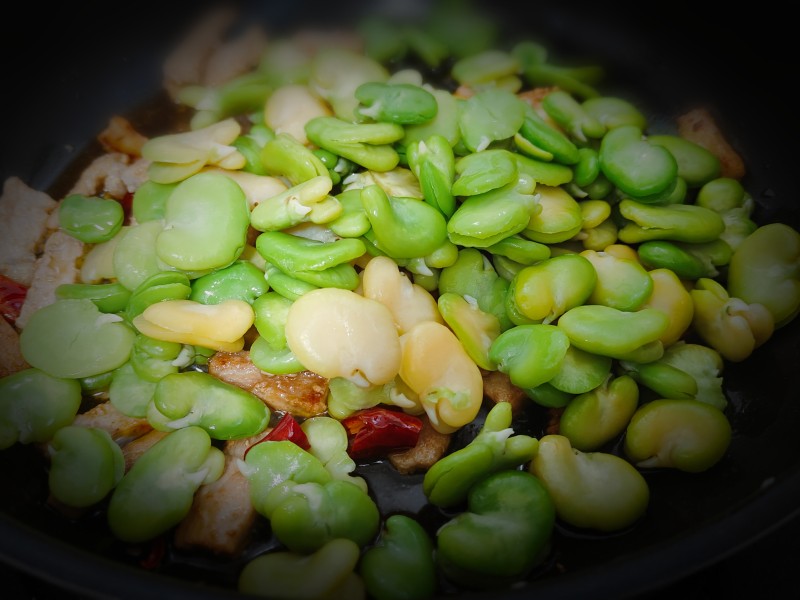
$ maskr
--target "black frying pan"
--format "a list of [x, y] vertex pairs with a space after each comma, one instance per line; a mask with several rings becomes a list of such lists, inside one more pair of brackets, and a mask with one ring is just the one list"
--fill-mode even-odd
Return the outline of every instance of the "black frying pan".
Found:
[[[604, 92], [626, 94], [650, 109], [651, 123], [668, 124], [669, 118], [698, 103], [708, 103], [747, 163], [749, 173], [744, 183], [757, 202], [755, 217], [761, 222], [782, 221], [800, 228], [800, 206], [796, 193], [797, 170], [791, 149], [800, 131], [786, 84], [792, 58], [780, 19], [763, 4], [745, 14], [723, 14], [688, 4], [578, 6], [570, 2], [551, 7], [531, 2], [522, 7], [491, 3], [511, 34], [529, 30], [563, 55], [605, 65], [609, 69]], [[580, 535], [564, 528], [555, 533], [553, 565], [523, 588], [502, 591], [503, 598], [599, 596], [624, 597], [658, 589], [747, 547], [793, 518], [800, 506], [800, 395], [796, 382], [800, 352], [800, 320], [780, 330], [745, 363], [726, 367], [725, 378], [734, 438], [728, 455], [710, 471], [696, 476], [668, 471], [646, 473], [653, 497], [646, 520], [628, 533], [611, 536]], [[34, 187], [63, 193], [62, 172], [94, 150], [93, 137], [115, 113], [135, 114], [144, 129], [158, 130], [159, 123], [147, 109], [160, 86], [160, 61], [194, 13], [188, 8], [88, 2], [78, 6], [17, 6], [3, 25], [3, 140], [0, 146], [2, 176], [17, 175]], [[236, 596], [226, 585], [231, 573], [206, 560], [175, 556], [160, 573], [148, 572], [136, 566], [138, 559], [108, 537], [101, 515], [73, 524], [49, 511], [42, 503], [47, 491], [44, 466], [26, 447], [15, 447], [0, 453], [0, 559], [82, 597], [219, 599]], [[375, 3], [244, 3], [245, 10], [266, 18], [269, 30], [305, 23], [334, 23], [373, 8]], [[402, 507], [426, 515], [417, 492], [398, 493], [398, 477], [389, 466], [378, 464], [362, 468], [380, 506]], [[465, 598], [501, 597], [473, 592], [459, 595]]]

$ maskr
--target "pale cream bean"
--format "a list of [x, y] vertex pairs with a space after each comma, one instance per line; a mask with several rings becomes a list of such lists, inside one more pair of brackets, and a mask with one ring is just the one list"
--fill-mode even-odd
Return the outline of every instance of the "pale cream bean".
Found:
[[399, 337], [392, 313], [386, 306], [377, 301], [348, 290], [337, 288], [320, 288], [303, 294], [289, 308], [285, 329], [287, 344], [299, 361], [308, 369], [326, 378], [344, 377], [360, 385], [381, 385], [392, 381], [399, 371], [401, 356]]
[[426, 321], [433, 321], [444, 324], [444, 320], [438, 310], [437, 302], [429, 292], [417, 284], [413, 283], [408, 277], [401, 272], [398, 266], [390, 257], [378, 256], [371, 259], [364, 270], [362, 282], [363, 296], [378, 301], [387, 306], [392, 313], [400, 335], [405, 333], [418, 323]]
[[287, 84], [274, 91], [267, 100], [264, 111], [265, 123], [274, 130], [276, 134], [287, 133], [291, 135], [302, 144], [308, 144], [308, 139], [305, 132], [305, 124], [313, 118], [332, 115], [332, 112], [326, 102], [313, 92], [308, 86], [300, 84]]
[[477, 415], [483, 401], [483, 382], [480, 370], [468, 354], [454, 333], [446, 326], [433, 321], [426, 321], [418, 324], [400, 338], [402, 350], [402, 360], [399, 375], [419, 397], [433, 427], [441, 433], [450, 433], [472, 421]]

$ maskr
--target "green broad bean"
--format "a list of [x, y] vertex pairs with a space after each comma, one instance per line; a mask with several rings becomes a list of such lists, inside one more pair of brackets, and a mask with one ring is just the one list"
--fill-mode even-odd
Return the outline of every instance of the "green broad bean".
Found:
[[114, 371], [103, 373], [79, 379], [81, 389], [84, 394], [95, 394], [95, 393], [107, 391], [112, 380]]
[[582, 246], [588, 250], [602, 251], [609, 246], [618, 242], [618, 228], [612, 216], [598, 225], [590, 229], [583, 229], [575, 238], [581, 242]]
[[[260, 234], [256, 241], [256, 248], [263, 257], [285, 274], [318, 287], [334, 287], [353, 290], [358, 286], [358, 276], [351, 262], [363, 255], [367, 249], [361, 239], [343, 238], [330, 243], [304, 238], [280, 231], [269, 231]], [[267, 282], [272, 286], [271, 273], [267, 272]]]
[[800, 311], [800, 233], [783, 223], [771, 223], [760, 226], [744, 239], [734, 252], [731, 258], [728, 270], [727, 288], [730, 295], [750, 304], [762, 304], [769, 310], [773, 317], [776, 328], [782, 328], [794, 319]]
[[512, 55], [501, 50], [490, 49], [468, 57], [464, 57], [456, 61], [451, 70], [452, 77], [460, 84], [474, 87], [478, 87], [517, 73], [519, 69], [519, 61]]
[[499, 335], [492, 343], [489, 350], [489, 359], [497, 365], [497, 370], [508, 375], [513, 384], [522, 388], [532, 388], [549, 381], [556, 375], [570, 345], [570, 340], [564, 330], [554, 325], [542, 324], [523, 324], [510, 328]]
[[653, 308], [644, 308], [634, 312], [625, 311], [602, 305], [590, 305], [586, 304], [569, 309], [559, 318], [557, 326], [568, 336], [570, 343], [585, 351], [623, 360], [632, 360], [638, 362], [648, 362], [659, 359], [663, 354], [663, 345], [659, 339], [669, 324], [669, 318], [665, 313]]
[[110, 402], [117, 410], [128, 417], [137, 418], [145, 418], [148, 413], [148, 408], [154, 396], [157, 382], [140, 376], [134, 368], [133, 364], [129, 361], [113, 371], [113, 375], [108, 392]]
[[346, 538], [363, 547], [373, 540], [379, 529], [380, 518], [377, 506], [368, 494], [356, 484], [334, 478], [319, 459], [290, 441], [267, 441], [253, 446], [245, 456], [246, 475], [250, 484], [251, 499], [256, 510], [270, 521], [273, 533], [290, 551], [308, 554], [316, 551], [334, 538]]
[[542, 560], [555, 524], [555, 508], [548, 492], [540, 480], [529, 472], [508, 470], [491, 474], [474, 485], [469, 492], [467, 510], [459, 514], [438, 529], [436, 539], [436, 558], [438, 567], [447, 579], [470, 588], [496, 588], [500, 584], [507, 584], [526, 574]]
[[698, 256], [685, 249], [676, 243], [665, 240], [649, 240], [638, 245], [637, 253], [643, 265], [649, 269], [665, 268], [671, 270], [682, 279], [695, 280], [704, 277], [712, 277], [716, 274], [713, 266], [705, 262]]
[[717, 177], [703, 184], [698, 190], [695, 201], [696, 204], [715, 211], [721, 213], [736, 209], [742, 209], [748, 217], [755, 206], [752, 196], [745, 190], [740, 181], [729, 177]]
[[434, 555], [434, 545], [424, 528], [414, 519], [402, 514], [393, 514], [386, 519], [377, 541], [364, 552], [359, 562], [358, 571], [363, 580], [367, 593], [377, 600], [425, 600], [432, 597], [436, 591], [437, 577]]
[[438, 109], [437, 101], [432, 94], [420, 86], [404, 83], [369, 82], [361, 84], [355, 91], [355, 96], [359, 103], [355, 110], [355, 116], [379, 122], [386, 122], [404, 125], [415, 125], [428, 122], [436, 116]]
[[477, 306], [467, 301], [463, 296], [451, 292], [440, 294], [437, 301], [439, 311], [447, 324], [454, 332], [461, 342], [467, 352], [479, 367], [488, 370], [494, 370], [495, 365], [489, 358], [489, 349], [494, 340], [501, 334], [501, 324], [496, 316], [483, 311]]
[[276, 349], [280, 349], [286, 346], [285, 326], [292, 300], [288, 299], [276, 292], [270, 291], [259, 296], [252, 304], [255, 314], [254, 325], [260, 336], [271, 346]]
[[161, 271], [166, 270], [166, 265], [162, 268], [162, 264], [156, 252], [156, 241], [164, 228], [164, 222], [160, 220], [153, 220], [131, 226], [124, 227], [119, 234], [119, 241], [113, 246], [112, 265], [112, 275], [123, 285], [130, 290], [134, 290], [148, 278]]
[[131, 543], [139, 543], [153, 539], [169, 530], [183, 520], [190, 510], [195, 492], [200, 486], [217, 480], [223, 472], [225, 458], [222, 451], [211, 445], [211, 439], [206, 431], [198, 427], [189, 426], [169, 433], [142, 454], [113, 490], [108, 507], [107, 520], [113, 534], [120, 540]]
[[328, 223], [328, 227], [332, 230], [334, 234], [340, 237], [351, 238], [357, 238], [366, 234], [369, 230], [371, 225], [361, 201], [361, 190], [357, 188], [344, 191], [335, 196], [342, 208], [342, 213], [333, 220]]
[[283, 272], [271, 263], [267, 263], [265, 269], [265, 274], [267, 282], [272, 290], [284, 297], [290, 300], [295, 300], [304, 294], [308, 292], [319, 288], [320, 287], [292, 276]]
[[279, 133], [271, 140], [266, 143], [260, 153], [260, 160], [266, 174], [285, 177], [293, 187], [320, 176], [329, 176], [328, 169], [317, 155], [310, 149], [301, 143], [290, 134], [286, 133]]
[[167, 300], [188, 299], [192, 292], [191, 282], [186, 274], [175, 271], [158, 271], [141, 282], [132, 292], [125, 311], [126, 316], [130, 321], [143, 312], [149, 306], [158, 302]]
[[622, 126], [634, 126], [642, 130], [647, 129], [647, 119], [639, 109], [626, 99], [612, 96], [601, 96], [592, 98], [588, 98], [582, 102], [583, 110], [605, 126], [607, 131]]
[[224, 175], [215, 173], [200, 173], [181, 182], [169, 197], [166, 205], [163, 230], [156, 237], [156, 251], [159, 258], [171, 267], [191, 271], [222, 268], [234, 262], [242, 252], [246, 243], [247, 231], [250, 224], [250, 213], [245, 196], [239, 185]]
[[446, 225], [449, 239], [455, 244], [466, 247], [483, 248], [493, 245], [510, 236], [521, 232], [527, 227], [532, 218], [542, 210], [537, 197], [533, 192], [535, 185], [530, 179], [523, 182], [514, 182], [482, 194], [470, 196], [460, 204]]
[[599, 304], [625, 311], [634, 311], [641, 307], [650, 297], [654, 286], [653, 281], [643, 266], [635, 260], [616, 256], [608, 252], [597, 252], [593, 250], [586, 250], [580, 253], [593, 265], [597, 275], [596, 283], [587, 301], [591, 304]]
[[560, 131], [552, 126], [530, 106], [526, 106], [524, 119], [519, 131], [519, 136], [529, 144], [523, 144], [523, 149], [528, 148], [527, 154], [533, 157], [548, 162], [552, 160], [563, 165], [574, 165], [581, 159], [577, 146], [565, 135]]
[[630, 376], [633, 380], [654, 392], [659, 398], [682, 399], [694, 399], [698, 391], [697, 383], [692, 375], [664, 361], [663, 358], [649, 363], [642, 364], [629, 361], [619, 361], [622, 372]]
[[391, 171], [399, 164], [399, 155], [391, 145], [404, 137], [404, 130], [402, 126], [392, 123], [353, 123], [334, 117], [316, 117], [306, 123], [305, 130], [309, 140], [318, 146], [347, 159], [367, 169], [379, 172]]
[[447, 222], [441, 212], [429, 204], [414, 198], [389, 196], [379, 185], [370, 185], [361, 190], [361, 201], [371, 225], [371, 234], [374, 238], [374, 243], [380, 251], [391, 257], [400, 259], [426, 256], [435, 251], [447, 241]]
[[542, 63], [544, 64], [530, 64], [523, 69], [523, 74], [526, 81], [534, 87], [545, 86], [555, 86], [579, 98], [593, 98], [599, 96], [599, 92], [593, 85], [603, 74], [603, 69], [597, 66], [571, 67]]
[[643, 405], [637, 409], [626, 429], [624, 451], [628, 458], [639, 468], [669, 468], [691, 473], [700, 473], [708, 470], [724, 458], [731, 441], [732, 433], [731, 425], [722, 411], [709, 404], [692, 400], [658, 399]]
[[565, 407], [559, 423], [559, 433], [568, 439], [572, 447], [583, 452], [595, 451], [614, 439], [623, 432], [638, 407], [639, 397], [639, 388], [635, 380], [627, 374], [616, 376], [610, 374], [605, 381], [595, 388], [574, 397]]
[[[306, 180], [264, 200], [256, 205], [251, 212], [250, 219], [252, 227], [260, 231], [280, 230], [289, 228], [304, 222], [320, 220], [314, 216], [324, 209], [330, 198], [329, 193], [332, 189], [333, 183], [329, 175], [325, 173]], [[334, 214], [333, 219], [340, 215]]]
[[298, 373], [305, 370], [305, 368], [290, 349], [285, 345], [279, 349], [272, 345], [263, 337], [259, 336], [252, 343], [250, 349], [250, 359], [253, 364], [261, 370], [268, 373], [279, 375]]
[[361, 489], [364, 493], [368, 492], [367, 483], [362, 477], [351, 475], [356, 468], [356, 462], [348, 455], [348, 433], [343, 424], [338, 420], [329, 416], [318, 415], [304, 420], [301, 425], [301, 429], [305, 433], [310, 445], [309, 452], [314, 456], [319, 459], [334, 479], [349, 482]]
[[502, 256], [522, 265], [530, 265], [550, 258], [551, 254], [550, 247], [544, 244], [523, 238], [519, 235], [513, 235], [503, 239], [496, 243], [484, 249], [494, 256]]
[[601, 452], [583, 452], [572, 447], [568, 438], [561, 435], [546, 435], [540, 441], [539, 451], [531, 462], [530, 471], [539, 478], [552, 500], [558, 518], [575, 527], [610, 532], [623, 530], [631, 526], [645, 514], [650, 500], [650, 492], [647, 482], [638, 470], [625, 460], [613, 454]]
[[87, 507], [98, 503], [105, 498], [123, 477], [125, 469], [125, 461], [121, 448], [104, 429], [69, 425], [56, 431], [49, 444], [50, 454], [50, 467], [48, 475], [48, 486], [52, 496], [65, 505], [75, 507]]
[[564, 90], [556, 90], [547, 94], [542, 101], [542, 108], [547, 114], [552, 119], [575, 139], [585, 143], [590, 139], [602, 139], [606, 132], [606, 127], [583, 108], [580, 102], [568, 92]]
[[176, 183], [165, 184], [157, 183], [148, 179], [138, 187], [134, 193], [132, 203], [132, 215], [138, 224], [148, 221], [158, 221], [163, 220], [167, 200], [176, 186]]
[[429, 502], [437, 506], [447, 508], [461, 504], [466, 500], [471, 488], [491, 473], [514, 469], [529, 462], [538, 450], [538, 439], [525, 435], [515, 435], [511, 427], [512, 417], [511, 405], [507, 402], [498, 402], [490, 410], [479, 433], [468, 445], [441, 458], [426, 472], [423, 481], [423, 490]]
[[562, 254], [521, 269], [513, 279], [508, 289], [507, 304], [523, 318], [535, 322], [552, 323], [567, 311], [585, 303], [592, 293], [597, 281], [597, 273], [592, 264], [587, 258], [578, 254]]
[[553, 244], [567, 241], [579, 233], [582, 227], [582, 214], [580, 206], [576, 200], [560, 187], [541, 185], [536, 186], [536, 196], [541, 210], [532, 216], [525, 229], [520, 232], [524, 237], [540, 243]]
[[459, 116], [459, 128], [461, 135], [461, 140], [469, 151], [474, 152], [484, 150], [493, 142], [512, 138], [520, 129], [525, 118], [525, 104], [514, 93], [498, 88], [488, 88], [479, 91], [468, 99], [463, 102]]
[[555, 375], [547, 382], [558, 390], [574, 395], [582, 394], [595, 389], [606, 381], [611, 371], [612, 359], [608, 357], [594, 354], [581, 350], [574, 346], [570, 345]]
[[673, 185], [678, 174], [677, 162], [670, 152], [664, 147], [649, 143], [641, 128], [631, 125], [624, 125], [611, 129], [602, 139], [599, 151], [600, 166], [603, 173], [611, 182], [625, 194], [635, 198], [644, 197], [663, 192]]
[[579, 158], [574, 168], [573, 182], [580, 187], [584, 187], [589, 185], [596, 180], [600, 172], [599, 155], [595, 149], [588, 147], [578, 149]]
[[243, 172], [251, 173], [257, 175], [266, 175], [267, 172], [262, 163], [261, 158], [261, 153], [264, 147], [253, 136], [247, 135], [240, 135], [232, 142], [232, 146], [245, 158], [245, 164], [242, 168]]
[[436, 208], [446, 217], [450, 217], [456, 208], [456, 202], [451, 188], [455, 179], [455, 159], [452, 147], [448, 141], [442, 135], [434, 134], [427, 138], [411, 141], [406, 147], [406, 154], [409, 166], [419, 181], [424, 199], [427, 203]]
[[663, 134], [648, 136], [648, 142], [665, 148], [671, 153], [677, 162], [678, 170], [678, 176], [684, 180], [689, 188], [697, 188], [719, 177], [721, 167], [720, 160], [708, 150], [696, 143], [676, 135]]
[[660, 206], [648, 205], [629, 199], [624, 199], [618, 205], [621, 216], [628, 221], [619, 229], [619, 239], [628, 244], [634, 244], [651, 240], [665, 240], [692, 243], [702, 243], [716, 240], [723, 233], [725, 226], [722, 217], [717, 213], [701, 206], [680, 204]]
[[114, 253], [118, 244], [129, 228], [130, 227], [125, 226], [109, 241], [94, 245], [85, 253], [80, 270], [80, 280], [86, 283], [104, 283], [104, 280], [108, 280], [116, 278], [114, 270]]
[[570, 182], [573, 177], [573, 170], [568, 166], [561, 164], [539, 160], [517, 153], [515, 157], [517, 161], [518, 172], [522, 175], [526, 176], [538, 184], [554, 187]]
[[389, 396], [389, 384], [361, 386], [343, 377], [335, 377], [328, 380], [329, 392], [327, 401], [328, 405], [328, 414], [337, 419], [341, 420], [351, 415], [357, 411], [383, 404], [391, 404]]
[[246, 563], [238, 575], [237, 590], [243, 594], [257, 596], [301, 600], [314, 600], [326, 598], [350, 598], [357, 600], [364, 597], [364, 585], [355, 573], [361, 554], [359, 546], [354, 542], [346, 538], [336, 538], [325, 543], [317, 550], [309, 554], [283, 550], [260, 555]]
[[453, 196], [473, 196], [491, 191], [517, 181], [517, 165], [513, 154], [507, 150], [499, 149], [491, 149], [467, 155], [458, 159], [455, 163], [455, 171], [457, 177], [452, 185], [451, 191]]
[[102, 313], [118, 313], [125, 309], [131, 296], [131, 291], [118, 282], [103, 284], [60, 284], [55, 291], [56, 299], [90, 299]]
[[512, 326], [505, 309], [505, 299], [508, 288], [508, 282], [497, 275], [492, 265], [479, 250], [472, 248], [464, 248], [458, 252], [458, 258], [454, 264], [441, 270], [439, 277], [439, 294], [454, 293], [462, 297], [473, 299], [480, 310], [496, 317], [500, 324], [502, 331]]
[[63, 299], [44, 307], [33, 314], [20, 335], [20, 348], [23, 356], [29, 364], [55, 377], [64, 378], [83, 378], [110, 371], [122, 365], [129, 359], [136, 336], [135, 332], [119, 316], [102, 313], [90, 299]]
[[72, 194], [65, 197], [58, 205], [58, 218], [60, 228], [69, 235], [85, 243], [101, 243], [109, 240], [117, 234], [121, 228], [124, 220], [124, 212], [120, 202], [99, 197], [77, 194]]
[[412, 143], [429, 139], [434, 135], [443, 137], [451, 147], [455, 147], [461, 136], [459, 128], [459, 100], [446, 90], [436, 89], [431, 91], [437, 103], [438, 108], [436, 116], [426, 123], [417, 125], [408, 125], [404, 127], [404, 136], [399, 142], [401, 146], [408, 148]]
[[562, 408], [568, 405], [574, 397], [574, 395], [556, 388], [548, 382], [546, 382], [531, 388], [527, 388], [523, 389], [525, 395], [537, 404], [549, 408]]
[[[139, 377], [147, 381], [153, 382], [157, 382], [167, 375], [178, 372], [179, 368], [178, 363], [175, 362], [182, 347], [182, 345], [175, 342], [162, 342], [141, 334], [138, 335], [130, 356], [129, 363]], [[178, 347], [173, 355], [165, 357], [156, 356], [146, 348], [149, 342], [160, 342], [166, 345]], [[143, 344], [141, 340], [147, 340]]]
[[191, 292], [188, 299], [204, 304], [218, 304], [223, 301], [231, 299], [238, 299], [253, 305], [255, 300], [267, 292], [269, 287], [266, 281], [264, 272], [252, 263], [247, 261], [238, 260], [229, 266], [203, 276], [195, 280], [191, 285]]
[[697, 389], [694, 400], [711, 405], [722, 411], [726, 409], [728, 402], [724, 391], [722, 374], [724, 366], [723, 358], [716, 350], [708, 346], [696, 343], [689, 343], [681, 340], [668, 347], [660, 361], [691, 375], [696, 381]]
[[240, 388], [199, 371], [189, 371], [166, 375], [158, 381], [152, 401], [159, 412], [171, 421], [167, 425], [173, 429], [194, 426], [204, 429], [212, 438], [221, 440], [238, 439], [255, 435], [263, 431], [269, 423], [270, 410], [262, 401], [252, 394]]
[[53, 376], [33, 366], [0, 378], [0, 449], [9, 448], [17, 443], [24, 444], [49, 441], [60, 428], [71, 424], [80, 407], [82, 397], [80, 384], [76, 379]]

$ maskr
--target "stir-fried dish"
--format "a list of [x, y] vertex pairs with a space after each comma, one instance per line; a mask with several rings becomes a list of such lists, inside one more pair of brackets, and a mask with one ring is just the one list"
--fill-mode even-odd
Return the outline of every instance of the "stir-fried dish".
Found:
[[[47, 506], [72, 520], [100, 510], [112, 537], [142, 554], [142, 568], [161, 569], [165, 549], [235, 564], [234, 589], [267, 597], [420, 599], [461, 590], [510, 587], [550, 570], [555, 527], [620, 536], [646, 517], [651, 497], [647, 472], [668, 469], [702, 475], [727, 455], [732, 436], [723, 381], [725, 366], [745, 361], [800, 311], [800, 233], [786, 223], [756, 223], [753, 198], [743, 184], [747, 166], [704, 105], [676, 116], [668, 129], [653, 127], [644, 109], [623, 96], [604, 94], [602, 66], [562, 64], [536, 39], [496, 40], [490, 23], [462, 13], [433, 16], [424, 26], [402, 27], [379, 17], [362, 20], [350, 31], [300, 31], [269, 38], [257, 22], [230, 35], [234, 16], [223, 10], [207, 16], [164, 63], [164, 92], [177, 119], [154, 135], [142, 133], [127, 115], [114, 115], [97, 139], [103, 150], [56, 199], [13, 176], [4, 182], [0, 203], [0, 450], [23, 444], [41, 457], [47, 476]], [[366, 466], [386, 463], [398, 487], [415, 486], [432, 520], [379, 504]]]

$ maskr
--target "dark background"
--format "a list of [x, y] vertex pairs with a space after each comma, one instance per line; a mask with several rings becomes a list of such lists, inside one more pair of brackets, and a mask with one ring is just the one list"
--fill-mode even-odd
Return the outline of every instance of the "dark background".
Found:
[[[72, 158], [86, 132], [103, 128], [109, 112], [81, 112], [80, 108], [98, 106], [124, 108], [147, 96], [159, 83], [154, 61], [168, 48], [170, 36], [177, 34], [191, 12], [187, 3], [119, 3], [90, 1], [77, 4], [28, 2], [6, 7], [0, 25], [0, 59], [2, 126], [0, 141], [0, 175], [19, 174], [32, 185], [45, 181], [52, 170]], [[798, 110], [796, 87], [796, 32], [792, 31], [792, 20], [773, 2], [763, 2], [740, 9], [712, 7], [699, 2], [599, 3], [559, 2], [561, 13], [612, 21], [615, 26], [639, 40], [641, 55], [638, 68], [655, 73], [661, 68], [660, 60], [680, 55], [686, 57], [700, 74], [701, 80], [744, 108], [755, 123], [767, 114], [786, 128], [769, 132], [770, 143], [784, 147], [787, 153], [797, 152]], [[750, 537], [728, 547], [716, 556], [705, 556], [701, 563], [710, 565], [695, 573], [666, 582], [637, 597], [658, 599], [676, 596], [701, 599], [727, 596], [792, 597], [800, 596], [800, 518], [788, 518], [793, 511], [778, 510], [775, 523], [760, 538]], [[82, 597], [46, 580], [8, 566], [0, 566], [0, 582], [3, 598], [25, 600]], [[498, 1], [491, 6], [518, 16], [516, 25], [533, 28], [539, 19], [545, 19], [544, 3], [526, 2], [511, 5]], [[140, 87], [98, 85], [87, 73], [119, 71], [120, 65], [131, 70]], [[293, 2], [291, 11], [286, 3], [259, 3], [281, 13], [294, 12], [324, 20], [322, 7], [331, 3]], [[32, 136], [45, 140], [40, 160], [33, 163], [19, 152], [20, 142]], [[56, 129], [67, 132], [57, 142], [49, 143], [48, 133]], [[338, 3], [339, 10], [360, 9], [368, 3]], [[795, 187], [795, 208], [788, 215], [796, 220], [799, 201]], [[64, 114], [82, 114], [73, 122], [64, 122]], [[613, 52], [615, 40], [611, 35], [606, 41]], [[195, 8], [209, 2], [196, 2]]]

